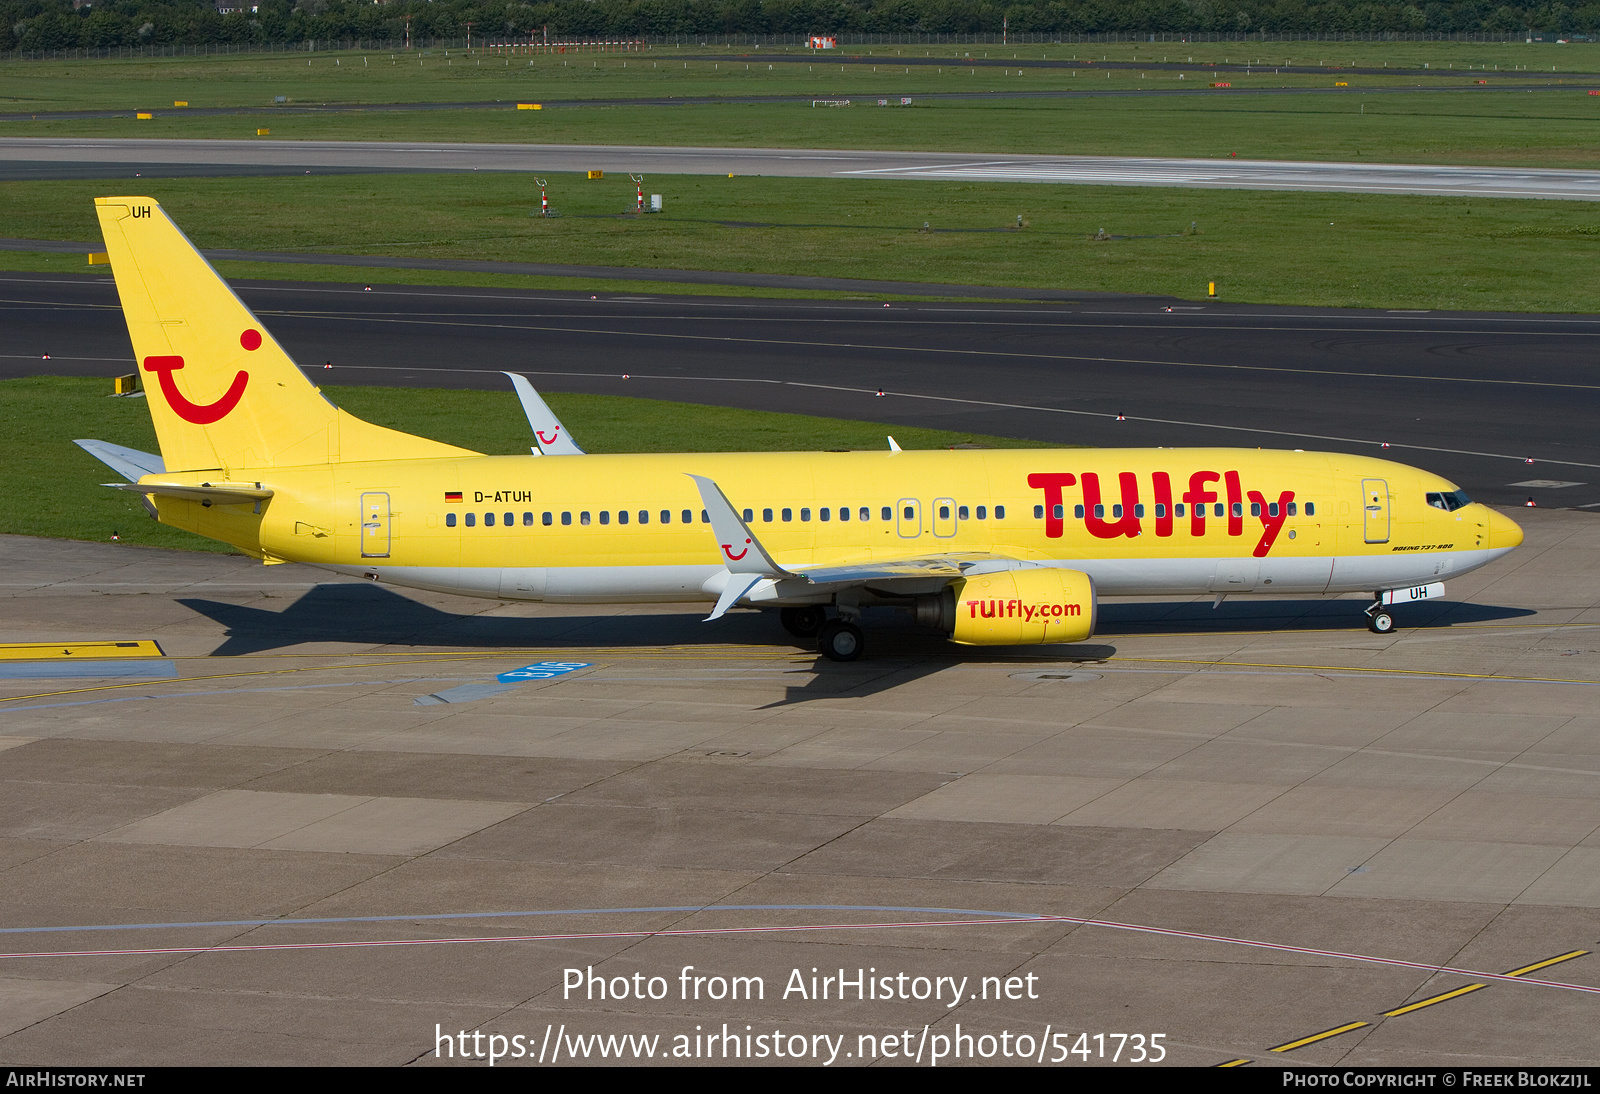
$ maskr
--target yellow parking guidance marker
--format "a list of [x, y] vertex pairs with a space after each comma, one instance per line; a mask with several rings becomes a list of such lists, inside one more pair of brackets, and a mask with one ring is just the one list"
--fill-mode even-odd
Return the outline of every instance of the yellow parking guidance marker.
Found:
[[95, 660], [157, 658], [166, 656], [155, 640], [129, 641], [69, 642], [57, 643], [0, 643], [0, 662], [87, 659]]

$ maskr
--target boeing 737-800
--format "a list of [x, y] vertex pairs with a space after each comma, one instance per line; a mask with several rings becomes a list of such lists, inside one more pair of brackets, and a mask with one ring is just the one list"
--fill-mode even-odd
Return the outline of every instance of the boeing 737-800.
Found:
[[902, 606], [958, 643], [982, 645], [1076, 642], [1092, 635], [1100, 596], [1374, 593], [1369, 625], [1381, 633], [1393, 627], [1390, 603], [1440, 596], [1444, 578], [1479, 568], [1520, 544], [1522, 529], [1434, 474], [1391, 462], [1342, 454], [1226, 449], [1094, 449], [634, 455], [584, 455], [522, 377], [514, 377], [544, 454], [489, 456], [366, 423], [330, 404], [152, 199], [147, 197], [97, 198], [97, 211], [159, 441], [159, 456], [92, 441], [79, 442], [125, 476], [159, 521], [228, 543], [266, 563], [300, 562], [396, 585], [488, 598], [574, 603], [707, 602], [714, 620], [736, 605], [781, 609], [784, 625], [839, 661], [862, 653], [861, 609], [876, 605]]

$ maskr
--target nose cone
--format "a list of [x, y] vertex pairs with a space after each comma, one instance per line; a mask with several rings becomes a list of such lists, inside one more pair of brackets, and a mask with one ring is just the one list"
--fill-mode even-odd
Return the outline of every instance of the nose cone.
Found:
[[1487, 529], [1486, 546], [1492, 549], [1510, 549], [1522, 544], [1524, 536], [1521, 526], [1508, 516], [1492, 509], [1488, 509], [1486, 523]]

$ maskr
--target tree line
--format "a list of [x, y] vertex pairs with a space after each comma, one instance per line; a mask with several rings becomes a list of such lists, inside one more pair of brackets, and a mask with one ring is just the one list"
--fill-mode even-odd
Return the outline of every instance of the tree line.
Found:
[[[460, 39], [471, 29], [477, 39], [579, 38], [852, 33], [891, 34], [1021, 34], [1261, 34], [1480, 33], [1511, 36], [1527, 31], [1586, 36], [1600, 34], [1600, 0], [1572, 7], [1557, 0], [1519, 3], [1496, 0], [547, 0], [537, 3], [469, 0], [163, 0], [0, 0], [0, 49], [29, 51], [226, 43], [243, 45], [347, 40], [390, 41], [404, 38], [408, 21], [413, 39]], [[242, 8], [223, 15], [217, 7]]]

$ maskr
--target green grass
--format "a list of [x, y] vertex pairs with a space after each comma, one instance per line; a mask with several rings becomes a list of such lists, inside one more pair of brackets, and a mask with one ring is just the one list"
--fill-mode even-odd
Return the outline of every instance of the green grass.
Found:
[[[848, 109], [814, 109], [804, 104], [713, 104], [686, 106], [604, 106], [525, 111], [512, 109], [294, 114], [268, 117], [159, 115], [148, 122], [129, 118], [0, 122], [0, 136], [410, 141], [759, 147], [857, 148], [989, 152], [1435, 163], [1590, 168], [1600, 165], [1600, 99], [1581, 91], [1361, 94], [1358, 89], [1333, 95], [1235, 96], [1223, 92], [1181, 97], [931, 100], [885, 109], [859, 102]], [[271, 129], [270, 137], [255, 138], [258, 125]]]
[[[179, 99], [193, 106], [270, 105], [279, 94], [298, 102], [438, 102], [541, 98], [615, 98], [662, 95], [795, 94], [819, 89], [917, 92], [1081, 85], [1097, 60], [1193, 65], [1185, 84], [1203, 76], [1208, 63], [1247, 62], [1268, 68], [1268, 74], [1227, 74], [1225, 80], [1329, 85], [1335, 80], [1470, 80], [1479, 69], [1526, 72], [1526, 79], [1551, 78], [1553, 72], [1600, 72], [1600, 48], [1516, 43], [1240, 43], [1183, 45], [1166, 43], [1147, 45], [922, 46], [854, 47], [830, 55], [800, 49], [655, 47], [642, 54], [577, 54], [506, 58], [459, 51], [356, 51], [112, 61], [0, 61], [0, 101], [40, 110], [166, 108]], [[978, 60], [1083, 60], [1077, 78], [1059, 70], [1034, 69], [1023, 75], [961, 64], [968, 54]], [[897, 57], [949, 58], [949, 66], [896, 68]], [[1327, 69], [1316, 75], [1276, 74], [1270, 68], [1288, 63]], [[1351, 66], [1394, 69], [1393, 76], [1360, 76], [1339, 70]], [[788, 57], [772, 66], [742, 58], [751, 53]], [[867, 66], [836, 64], [839, 54], [870, 59]], [[1153, 69], [1144, 81], [1176, 80]], [[1139, 78], [1118, 73], [1108, 83], [1131, 80], [1136, 87]]]
[[[1215, 280], [1221, 299], [1295, 305], [1587, 312], [1596, 306], [1600, 213], [1592, 203], [1350, 194], [907, 181], [652, 176], [647, 187], [666, 196], [666, 215], [617, 217], [633, 205], [634, 188], [624, 175], [592, 183], [572, 176], [551, 178], [553, 204], [567, 215], [553, 220], [528, 217], [538, 195], [523, 176], [483, 173], [433, 176], [323, 176], [244, 179], [138, 180], [136, 187], [157, 197], [198, 246], [720, 270], [1162, 294], [1195, 299]], [[92, 240], [99, 238], [90, 198], [128, 183], [56, 181], [0, 183], [8, 233], [25, 238]], [[768, 223], [771, 227], [729, 227], [722, 222]], [[1121, 240], [1095, 242], [1100, 227]], [[392, 280], [409, 280], [408, 271], [390, 271]], [[1020, 213], [1028, 227], [1010, 231]]]
[[[109, 397], [109, 380], [34, 376], [0, 382], [0, 463], [7, 468], [7, 489], [0, 497], [0, 533], [96, 541], [119, 540], [129, 544], [233, 553], [232, 548], [150, 520], [134, 495], [98, 485], [118, 480], [116, 474], [72, 443], [75, 438], [95, 438], [145, 451], [158, 450], [145, 399]], [[936, 448], [969, 441], [1006, 447], [1046, 447], [1032, 442], [915, 428], [619, 397], [546, 393], [546, 400], [589, 452], [776, 451], [884, 447], [887, 431], [905, 448]], [[367, 420], [492, 454], [526, 454], [530, 429], [512, 392], [329, 386], [324, 392], [342, 407]]]
[[[126, 112], [113, 119], [27, 119], [0, 123], [0, 136], [255, 138], [258, 126], [272, 130], [269, 139], [397, 140], [933, 149], [956, 151], [1326, 159], [1585, 167], [1600, 163], [1600, 100], [1577, 88], [1531, 92], [1475, 88], [1477, 65], [1527, 64], [1545, 70], [1514, 81], [1553, 82], [1548, 63], [1590, 65], [1600, 52], [1577, 47], [1438, 44], [1361, 45], [1350, 59], [1291, 50], [1275, 60], [1390, 63], [1394, 75], [1236, 73], [1100, 70], [1088, 64], [1070, 70], [908, 66], [831, 64], [797, 53], [792, 62], [749, 62], [729, 53], [720, 60], [682, 60], [671, 48], [633, 55], [519, 58], [507, 67], [490, 58], [430, 55], [362, 68], [360, 53], [146, 61], [0, 63], [0, 109], [44, 111], [99, 108]], [[878, 109], [877, 96], [1051, 89], [1085, 91], [1148, 89], [1193, 91], [1180, 96], [946, 100], [922, 99], [909, 108]], [[604, 106], [517, 111], [516, 101], [792, 94], [805, 102], [676, 106]], [[317, 114], [308, 105], [503, 101], [500, 109]], [[177, 99], [198, 107], [270, 106], [278, 94], [291, 101], [265, 115], [201, 116], [170, 106]], [[1239, 89], [1287, 86], [1338, 91], [1328, 95], [1242, 95], [1204, 88], [1215, 77]], [[1237, 46], [1196, 47], [1195, 58], [1239, 61]], [[1082, 46], [1013, 49], [1024, 56], [1086, 54]], [[1380, 87], [1472, 87], [1472, 91], [1379, 94]], [[812, 109], [810, 98], [853, 97], [850, 109]], [[1093, 51], [1116, 58], [1151, 58], [1142, 46]], [[969, 52], [999, 57], [1007, 50], [978, 47]], [[146, 122], [132, 117], [136, 109], [157, 114]], [[1158, 45], [1155, 59], [1180, 55]]]

